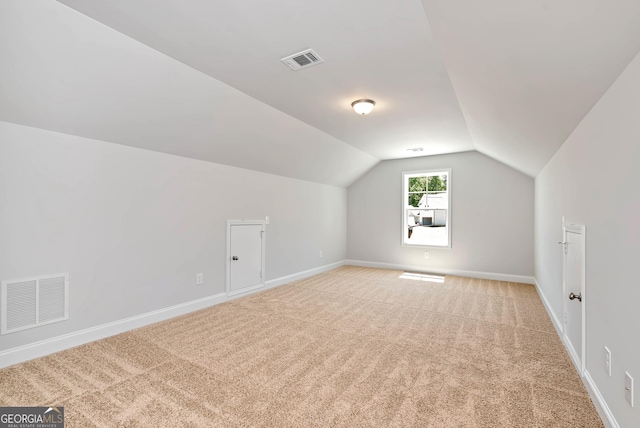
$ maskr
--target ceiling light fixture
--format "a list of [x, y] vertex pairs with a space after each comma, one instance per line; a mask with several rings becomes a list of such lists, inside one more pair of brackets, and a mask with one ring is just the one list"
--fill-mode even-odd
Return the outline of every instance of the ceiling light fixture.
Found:
[[350, 103], [356, 113], [361, 115], [365, 115], [371, 112], [376, 103], [372, 100], [368, 99], [360, 99]]

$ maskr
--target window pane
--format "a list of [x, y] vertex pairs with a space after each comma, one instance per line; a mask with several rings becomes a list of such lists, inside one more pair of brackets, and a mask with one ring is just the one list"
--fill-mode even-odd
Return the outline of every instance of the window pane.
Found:
[[408, 206], [417, 207], [419, 206], [420, 201], [424, 198], [425, 192], [417, 192], [415, 193], [410, 193], [408, 196]]
[[427, 177], [425, 176], [421, 176], [417, 177], [410, 177], [408, 180], [408, 185], [409, 183], [408, 190], [410, 192], [416, 192], [423, 191], [427, 190]]
[[428, 190], [431, 191], [446, 191], [447, 184], [447, 180], [446, 175], [434, 175], [436, 176], [432, 176], [428, 177]]

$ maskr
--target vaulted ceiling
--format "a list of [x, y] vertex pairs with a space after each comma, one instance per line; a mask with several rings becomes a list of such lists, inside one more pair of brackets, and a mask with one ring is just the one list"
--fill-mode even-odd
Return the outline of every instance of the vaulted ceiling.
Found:
[[[0, 120], [344, 187], [381, 160], [417, 156], [406, 149], [422, 147], [421, 156], [476, 150], [534, 177], [640, 49], [640, 2], [636, 0], [380, 0], [266, 1], [150, 0], [45, 0], [31, 1], [7, 0], [0, 7]], [[297, 71], [290, 70], [279, 59], [311, 47], [325, 63]], [[357, 116], [349, 105], [358, 98], [374, 98], [377, 106], [369, 116]]]

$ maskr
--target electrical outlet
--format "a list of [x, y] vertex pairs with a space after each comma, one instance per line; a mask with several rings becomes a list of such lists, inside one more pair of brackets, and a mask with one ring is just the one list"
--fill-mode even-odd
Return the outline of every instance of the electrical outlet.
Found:
[[634, 398], [633, 383], [633, 379], [629, 373], [625, 371], [625, 397], [631, 406], [632, 407], [634, 407]]
[[429, 252], [424, 252], [424, 257], [425, 259], [429, 259]]
[[270, 220], [269, 216], [266, 216], [265, 219], [265, 224], [267, 224], [267, 226], [270, 222]]
[[322, 258], [323, 256], [323, 251], [320, 251], [319, 253], [319, 257]]
[[611, 376], [611, 352], [606, 346], [604, 347], [605, 353], [605, 369], [609, 376]]
[[199, 285], [203, 284], [203, 275], [202, 273], [198, 273], [196, 276], [196, 285]]

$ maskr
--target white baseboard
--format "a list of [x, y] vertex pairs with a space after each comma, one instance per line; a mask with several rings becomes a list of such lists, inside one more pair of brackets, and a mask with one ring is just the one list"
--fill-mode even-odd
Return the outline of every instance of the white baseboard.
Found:
[[0, 368], [7, 367], [22, 362], [57, 352], [144, 326], [218, 304], [228, 300], [224, 293], [214, 295], [157, 310], [90, 328], [58, 336], [0, 352]]
[[585, 370], [583, 381], [601, 419], [607, 428], [620, 428], [620, 427], [600, 392], [595, 383], [588, 370]]
[[356, 260], [346, 260], [345, 264], [357, 266], [379, 268], [410, 271], [417, 272], [431, 273], [443, 275], [452, 275], [476, 278], [485, 279], [531, 284], [535, 284], [535, 278], [532, 276], [517, 275], [497, 273], [465, 270], [444, 268], [434, 268], [423, 266], [417, 266], [398, 264], [375, 262]]
[[271, 288], [301, 279], [303, 279], [315, 275], [338, 268], [347, 264], [345, 260], [341, 261], [322, 266], [304, 271], [267, 281], [266, 284], [266, 288]]
[[[620, 428], [616, 420], [586, 367], [581, 379], [602, 421], [607, 428]], [[550, 305], [548, 300], [536, 278], [535, 283], [536, 289], [551, 320], [562, 343], [569, 355], [579, 374], [579, 367], [578, 358], [574, 351], [565, 340], [563, 332], [563, 325]]]
[[555, 312], [551, 307], [548, 300], [545, 295], [536, 278], [535, 285], [537, 292], [540, 297], [543, 304], [547, 312], [550, 317], [558, 335], [562, 340], [563, 334], [563, 325], [558, 318]]
[[275, 279], [267, 281], [264, 287], [255, 288], [232, 295], [221, 293], [188, 302], [157, 310], [101, 325], [13, 348], [0, 352], [0, 368], [6, 367], [108, 337], [188, 313], [242, 297], [271, 288], [337, 268], [345, 264], [344, 260], [338, 262]]

